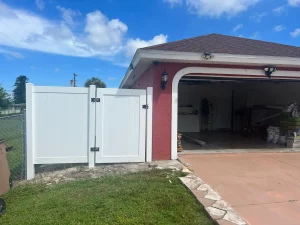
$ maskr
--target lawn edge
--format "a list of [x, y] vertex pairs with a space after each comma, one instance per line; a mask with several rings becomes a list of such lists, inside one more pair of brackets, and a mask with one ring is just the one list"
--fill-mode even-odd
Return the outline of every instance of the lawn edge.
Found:
[[230, 205], [230, 204], [223, 200], [221, 196], [207, 184], [199, 177], [194, 174], [189, 174], [184, 177], [178, 177], [182, 183], [190, 192], [196, 199], [200, 205], [202, 205], [205, 210], [206, 214], [215, 222], [220, 225], [224, 224], [243, 225], [249, 225], [246, 220], [241, 217]]

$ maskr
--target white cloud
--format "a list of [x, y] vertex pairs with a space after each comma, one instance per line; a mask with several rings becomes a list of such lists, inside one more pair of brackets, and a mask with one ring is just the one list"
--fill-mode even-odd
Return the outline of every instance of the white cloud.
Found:
[[279, 32], [285, 29], [286, 28], [282, 25], [278, 25], [274, 27], [274, 31]]
[[114, 77], [108, 77], [108, 80], [112, 81], [110, 80], [116, 80], [118, 78]]
[[135, 50], [133, 45], [134, 41], [144, 43], [141, 45], [136, 45], [143, 47], [148, 45], [161, 43], [166, 41], [166, 36], [162, 35], [158, 35], [151, 41], [146, 41], [139, 39], [126, 39], [125, 36], [128, 29], [127, 25], [118, 19], [108, 19], [102, 12], [98, 11], [91, 12], [86, 15], [82, 28], [76, 27], [76, 32], [71, 24], [74, 24], [73, 16], [78, 14], [78, 12], [60, 7], [57, 8], [63, 13], [63, 21], [54, 21], [50, 20], [28, 11], [11, 7], [0, 1], [0, 20], [4, 22], [0, 24], [0, 31], [5, 35], [0, 35], [0, 45], [37, 51], [68, 56], [85, 57], [94, 57], [116, 63], [122, 62], [126, 59], [125, 55], [128, 55], [128, 49]]
[[45, 4], [44, 0], [35, 0], [35, 3], [37, 7], [39, 10], [43, 10], [45, 8]]
[[121, 46], [123, 38], [128, 29], [127, 25], [122, 22], [118, 19], [114, 19], [110, 20], [104, 15], [100, 11], [96, 11], [91, 13], [87, 14], [87, 21], [86, 26], [84, 31], [87, 33], [87, 39], [91, 45], [95, 48], [107, 48], [108, 51], [113, 52], [117, 52], [121, 50], [122, 46]]
[[173, 6], [178, 4], [182, 4], [182, 0], [163, 0], [164, 2], [170, 4], [171, 7], [173, 7]]
[[263, 12], [261, 13], [256, 13], [255, 15], [251, 16], [250, 15], [250, 19], [255, 20], [257, 22], [261, 22], [262, 18], [267, 16], [269, 14], [267, 12]]
[[35, 70], [37, 68], [34, 66], [30, 66], [30, 69]]
[[74, 24], [74, 22], [73, 17], [78, 16], [82, 15], [81, 14], [79, 11], [75, 11], [71, 9], [67, 9], [59, 5], [56, 8], [62, 13], [62, 17], [65, 22], [69, 25], [73, 26]]
[[272, 11], [277, 14], [282, 14], [285, 10], [285, 6], [283, 5], [281, 6], [280, 6], [276, 8], [275, 7]]
[[17, 52], [7, 50], [3, 49], [0, 48], [0, 54], [4, 55], [6, 58], [11, 59], [13, 58], [17, 59], [21, 59], [25, 57], [21, 54]]
[[59, 68], [55, 68], [54, 72], [55, 71], [56, 72], [60, 72], [60, 69]]
[[299, 37], [300, 35], [300, 28], [295, 29], [292, 33], [291, 31], [290, 35], [294, 38]]
[[259, 32], [255, 32], [251, 37], [250, 35], [250, 39], [261, 39], [261, 36]]
[[291, 6], [295, 7], [300, 6], [300, 0], [288, 0], [288, 4]]
[[162, 34], [156, 36], [152, 39], [147, 41], [139, 39], [140, 38], [134, 39], [129, 39], [125, 47], [126, 56], [130, 57], [134, 55], [135, 51], [139, 48], [147, 47], [150, 46], [165, 43], [167, 42], [167, 36]]
[[186, 0], [186, 3], [190, 12], [193, 13], [197, 14], [201, 16], [220, 17], [224, 15], [230, 17], [234, 16], [238, 14], [247, 10], [250, 6], [254, 6], [255, 4], [259, 2], [259, 0], [205, 0]]
[[239, 24], [237, 25], [233, 28], [233, 32], [237, 32], [239, 30], [243, 28], [243, 24]]

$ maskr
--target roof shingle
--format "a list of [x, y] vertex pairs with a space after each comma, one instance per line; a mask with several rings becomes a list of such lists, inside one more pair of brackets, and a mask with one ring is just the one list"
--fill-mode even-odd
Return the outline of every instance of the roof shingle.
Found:
[[182, 40], [168, 43], [142, 48], [144, 50], [159, 50], [181, 52], [192, 52], [201, 53], [205, 52], [218, 53], [228, 54], [249, 55], [271, 56], [292, 57], [296, 57], [300, 58], [300, 48], [295, 46], [291, 46], [287, 45], [269, 42], [243, 38], [218, 34], [211, 34]]

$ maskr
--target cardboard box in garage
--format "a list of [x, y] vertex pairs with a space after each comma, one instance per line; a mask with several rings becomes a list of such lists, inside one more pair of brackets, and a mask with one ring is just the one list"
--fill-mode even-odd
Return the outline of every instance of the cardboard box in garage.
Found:
[[0, 138], [0, 196], [4, 194], [9, 191], [10, 187], [9, 186], [9, 181], [10, 173], [6, 156], [6, 148], [4, 140], [1, 140]]

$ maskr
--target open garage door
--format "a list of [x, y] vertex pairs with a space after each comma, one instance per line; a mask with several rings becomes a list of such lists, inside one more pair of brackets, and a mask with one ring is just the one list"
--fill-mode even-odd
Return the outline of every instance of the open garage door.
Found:
[[178, 131], [183, 134], [182, 145], [184, 151], [205, 152], [225, 152], [278, 151], [297, 150], [296, 138], [292, 149], [287, 147], [287, 137], [297, 131], [300, 136], [300, 118], [293, 115], [289, 112], [283, 113], [286, 107], [292, 102], [300, 103], [300, 84], [299, 80], [254, 79], [212, 78], [206, 78], [203, 76], [184, 76], [180, 81], [178, 90]]

